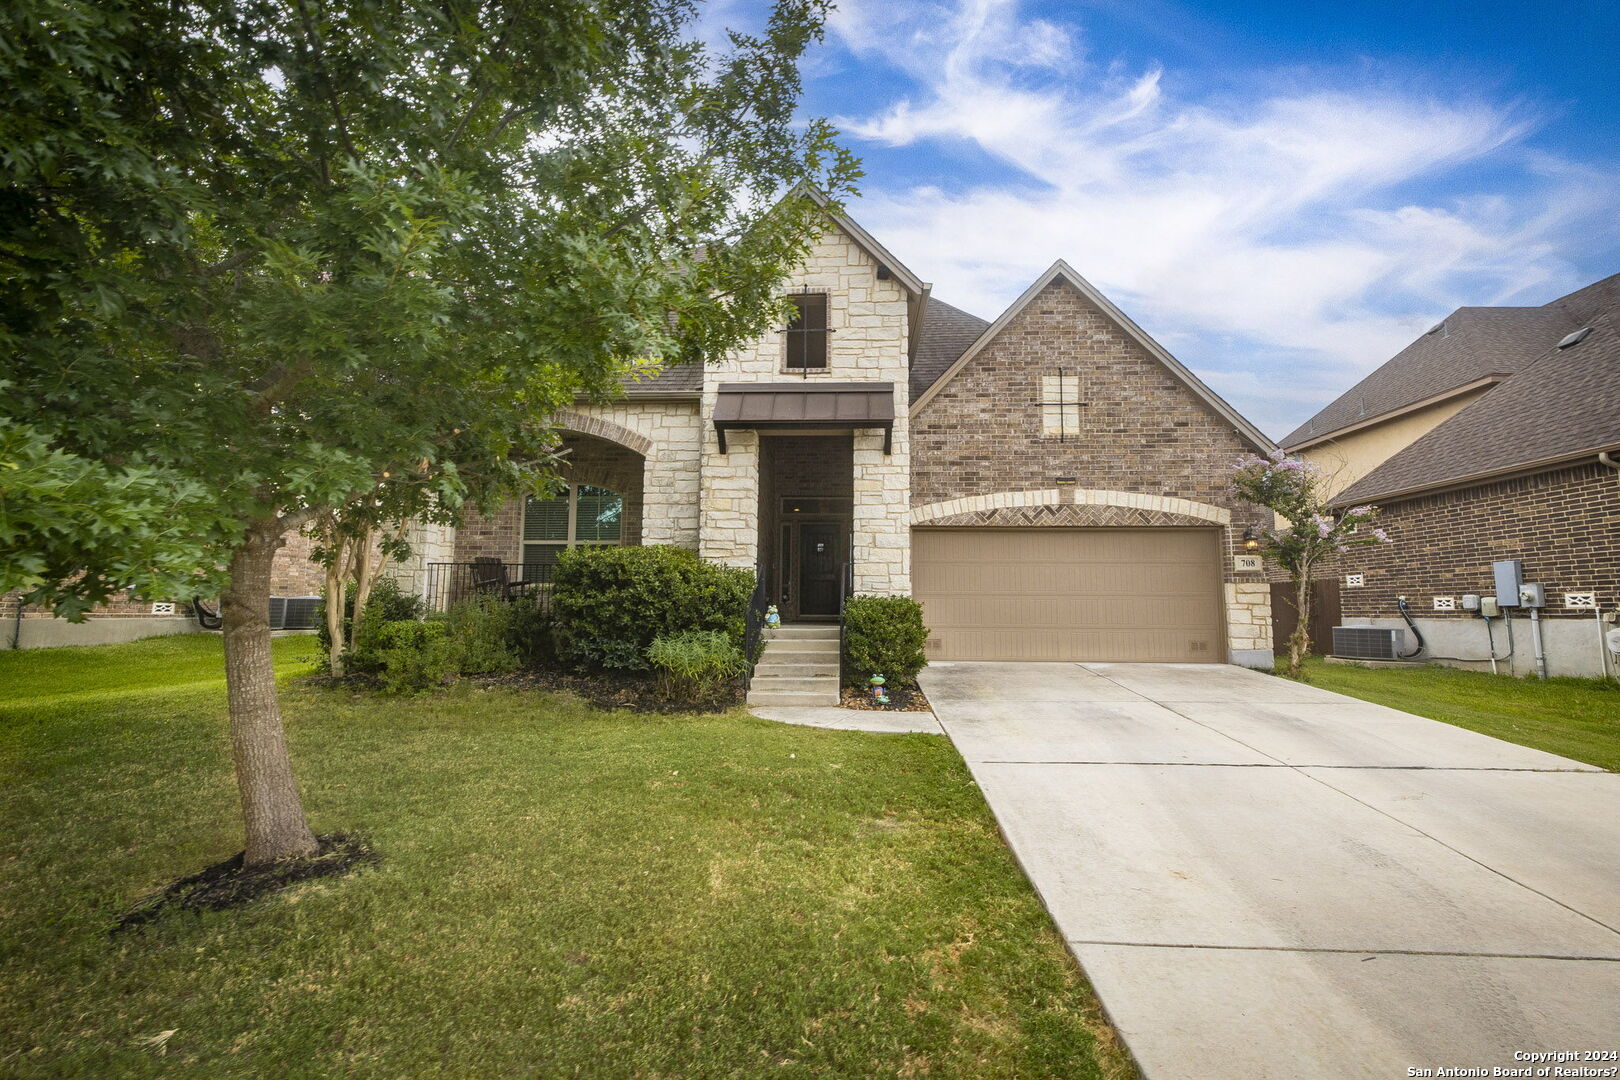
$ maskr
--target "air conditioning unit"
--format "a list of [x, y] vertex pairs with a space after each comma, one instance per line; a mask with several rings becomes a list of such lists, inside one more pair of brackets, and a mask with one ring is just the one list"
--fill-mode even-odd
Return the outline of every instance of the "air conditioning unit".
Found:
[[1332, 651], [1335, 658], [1392, 661], [1402, 659], [1405, 631], [1401, 629], [1366, 626], [1339, 626], [1332, 629]]
[[269, 600], [269, 624], [271, 630], [281, 630], [285, 628], [286, 620], [287, 598], [272, 596]]
[[283, 598], [285, 602], [285, 611], [282, 629], [293, 630], [315, 629], [317, 625], [317, 612], [322, 598], [318, 596], [300, 596]]

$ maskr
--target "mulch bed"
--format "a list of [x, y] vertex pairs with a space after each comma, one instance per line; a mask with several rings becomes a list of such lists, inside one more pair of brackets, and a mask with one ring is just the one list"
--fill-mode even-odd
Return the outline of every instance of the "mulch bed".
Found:
[[842, 691], [841, 706], [846, 708], [870, 711], [890, 711], [923, 712], [932, 710], [920, 688], [888, 688], [889, 706], [877, 705], [873, 700], [869, 688], [845, 687]]
[[362, 840], [350, 834], [325, 834], [317, 836], [318, 853], [306, 858], [288, 859], [253, 867], [244, 867], [244, 853], [239, 853], [196, 874], [181, 879], [119, 916], [111, 933], [139, 928], [174, 910], [198, 912], [236, 908], [299, 883], [349, 872], [378, 861], [378, 855]]
[[704, 701], [671, 700], [663, 695], [656, 679], [648, 676], [629, 674], [585, 674], [548, 670], [527, 670], [509, 674], [473, 677], [467, 681], [482, 687], [518, 690], [539, 690], [573, 693], [597, 708], [659, 714], [688, 713], [720, 713], [744, 704], [744, 695], [739, 681], [728, 685], [717, 698]]

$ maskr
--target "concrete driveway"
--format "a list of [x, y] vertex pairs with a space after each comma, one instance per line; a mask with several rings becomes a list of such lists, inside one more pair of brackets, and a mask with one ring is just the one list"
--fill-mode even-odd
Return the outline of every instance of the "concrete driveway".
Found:
[[[920, 680], [943, 726], [964, 756], [1017, 856], [1149, 1080], [1440, 1076], [1442, 1068], [1524, 1068], [1516, 1053], [1620, 1050], [1620, 775], [1405, 713], [1240, 668], [1214, 665], [942, 663], [928, 666]], [[1620, 1061], [1570, 1061], [1564, 1066], [1613, 1067]]]

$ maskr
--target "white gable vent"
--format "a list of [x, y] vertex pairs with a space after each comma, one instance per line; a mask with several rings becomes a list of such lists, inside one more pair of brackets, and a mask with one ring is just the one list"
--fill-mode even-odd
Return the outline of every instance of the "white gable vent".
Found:
[[1585, 340], [1589, 336], [1592, 331], [1592, 327], [1584, 327], [1567, 335], [1558, 342], [1557, 348], [1562, 349], [1574, 346]]

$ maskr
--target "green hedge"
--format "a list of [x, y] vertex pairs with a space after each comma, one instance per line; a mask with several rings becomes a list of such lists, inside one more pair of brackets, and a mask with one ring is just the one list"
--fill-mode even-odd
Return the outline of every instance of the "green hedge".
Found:
[[920, 604], [910, 597], [857, 595], [849, 598], [844, 609], [844, 648], [846, 679], [849, 685], [864, 685], [873, 674], [883, 674], [889, 687], [910, 687], [926, 662], [924, 647], [927, 635]]
[[639, 547], [583, 547], [561, 552], [556, 565], [551, 606], [555, 636], [561, 660], [583, 668], [631, 671], [650, 671], [647, 648], [660, 637], [701, 630], [722, 631], [739, 649], [743, 643], [747, 605], [755, 587], [754, 572], [705, 562], [688, 550], [664, 546]]

